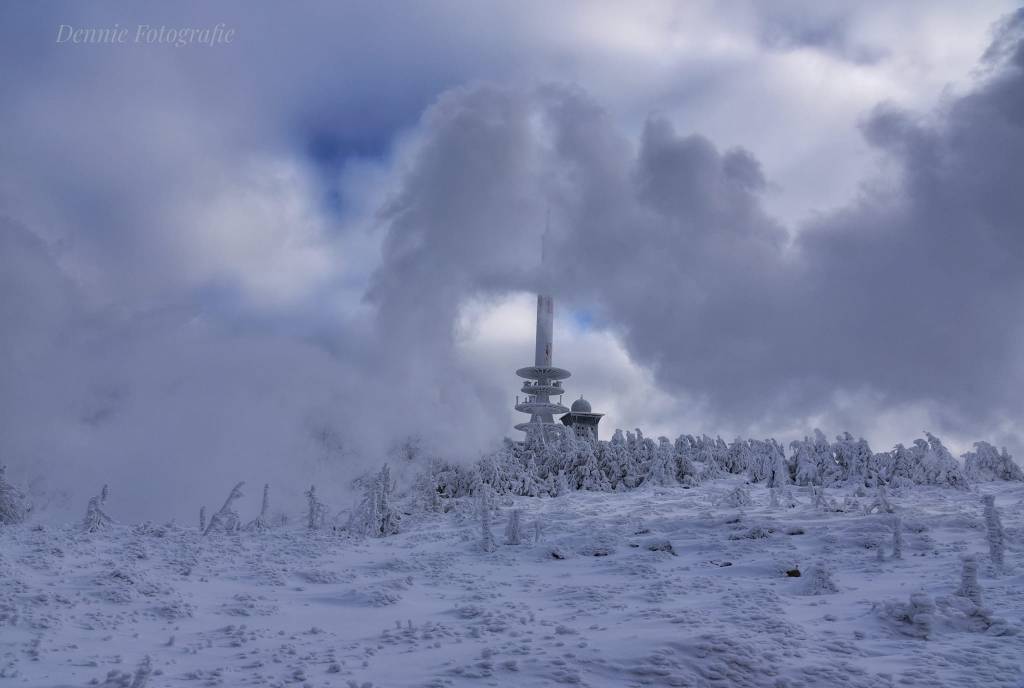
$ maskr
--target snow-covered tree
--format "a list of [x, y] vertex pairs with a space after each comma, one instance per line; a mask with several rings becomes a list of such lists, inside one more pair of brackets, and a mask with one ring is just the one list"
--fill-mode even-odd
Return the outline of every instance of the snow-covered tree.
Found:
[[576, 455], [576, 440], [575, 433], [566, 431], [560, 433], [555, 437], [538, 444], [531, 444], [532, 448], [539, 458], [540, 462], [539, 471], [541, 476], [545, 477], [552, 481], [561, 473], [568, 475], [571, 471], [573, 462]]
[[871, 461], [873, 454], [867, 442], [863, 438], [855, 439], [848, 431], [836, 437], [836, 441], [832, 448], [832, 452], [843, 474], [844, 481], [849, 485], [864, 487], [868, 485]]
[[746, 471], [750, 463], [750, 448], [747, 441], [737, 437], [733, 442], [728, 445], [728, 449], [725, 456], [724, 468], [726, 472], [733, 474], [738, 474]]
[[358, 506], [351, 512], [347, 529], [351, 533], [366, 537], [382, 537], [381, 524], [380, 502], [375, 480], [367, 480], [364, 485], [364, 491], [362, 499]]
[[704, 476], [708, 478], [718, 477], [727, 473], [726, 467], [728, 452], [728, 445], [720, 436], [713, 439], [703, 434], [701, 455], [704, 459], [705, 471]]
[[842, 479], [842, 473], [834, 458], [832, 448], [824, 434], [820, 430], [814, 429], [814, 436], [791, 442], [790, 446], [793, 453], [792, 461], [795, 468], [794, 483], [803, 486], [813, 485], [834, 486], [840, 483]]
[[963, 454], [965, 477], [972, 482], [985, 482], [998, 480], [1015, 481], [1024, 481], [1024, 473], [1007, 452], [1005, 446], [1000, 453], [993, 445], [986, 442], [975, 442], [974, 451]]
[[211, 517], [203, 535], [207, 535], [216, 531], [229, 533], [234, 532], [238, 529], [240, 522], [240, 517], [232, 508], [234, 502], [243, 497], [242, 488], [245, 482], [239, 482], [232, 489], [220, 510]]
[[642, 431], [638, 428], [632, 433], [627, 433], [627, 439], [626, 443], [628, 451], [627, 474], [625, 480], [626, 486], [630, 488], [639, 486], [646, 478], [650, 469], [650, 465], [654, 458], [656, 446], [652, 439], [644, 437]]
[[318, 498], [315, 485], [311, 485], [309, 489], [304, 494], [307, 501], [307, 510], [306, 521], [308, 530], [320, 530], [324, 525], [326, 520], [327, 510], [326, 506]]
[[102, 507], [105, 503], [108, 497], [108, 486], [104, 484], [99, 495], [90, 498], [87, 507], [87, 511], [83, 521], [83, 531], [93, 533], [107, 528], [113, 523], [113, 519], [103, 511]]
[[695, 486], [699, 484], [701, 477], [699, 466], [695, 463], [698, 458], [698, 448], [694, 438], [689, 435], [680, 435], [676, 440], [673, 447], [676, 466], [676, 474], [678, 481], [687, 486]]
[[603, 449], [603, 469], [609, 480], [612, 487], [617, 489], [621, 488], [634, 487], [640, 480], [639, 475], [631, 475], [632, 468], [629, 450], [623, 432], [617, 428], [611, 439]]
[[994, 495], [984, 495], [983, 499], [987, 538], [992, 563], [997, 572], [1004, 568], [1005, 534], [999, 513], [995, 505]]
[[478, 510], [481, 528], [481, 536], [480, 545], [482, 550], [488, 553], [493, 552], [498, 548], [491, 527], [492, 491], [489, 485], [482, 483], [479, 488], [478, 503]]
[[6, 466], [0, 465], [0, 525], [13, 525], [23, 522], [28, 516], [29, 508], [24, 494], [6, 479]]
[[429, 512], [438, 512], [442, 511], [441, 493], [443, 489], [439, 483], [438, 477], [441, 463], [438, 459], [431, 459], [427, 467], [420, 471], [415, 478], [413, 486], [413, 501], [417, 508]]
[[676, 477], [676, 464], [673, 446], [667, 438], [662, 436], [656, 449], [645, 484], [650, 484], [658, 486], [669, 486], [677, 484]]
[[575, 442], [576, 457], [572, 469], [571, 484], [583, 490], [598, 491], [606, 491], [610, 489], [610, 484], [603, 472], [594, 449], [594, 444], [585, 437]]
[[260, 511], [258, 516], [247, 524], [244, 529], [252, 531], [262, 531], [270, 528], [270, 511], [269, 488], [269, 484], [264, 484]]
[[366, 481], [363, 498], [359, 505], [349, 516], [348, 531], [358, 535], [373, 537], [383, 537], [398, 534], [402, 516], [392, 503], [395, 484], [391, 477], [389, 465], [385, 464], [371, 479]]
[[513, 492], [513, 476], [510, 471], [513, 466], [512, 455], [503, 450], [484, 457], [477, 463], [477, 470], [481, 481], [487, 483], [497, 494], [508, 494]]
[[383, 536], [398, 534], [400, 528], [401, 514], [393, 504], [393, 497], [395, 490], [395, 483], [391, 476], [389, 465], [385, 464], [377, 475], [376, 488], [380, 504], [381, 524], [380, 529]]
[[515, 508], [511, 513], [505, 531], [505, 540], [507, 545], [517, 545], [521, 544], [523, 535], [522, 531], [521, 514], [521, 510]]
[[935, 435], [925, 432], [927, 440], [917, 439], [914, 443], [914, 447], [910, 448], [913, 464], [910, 477], [915, 484], [936, 485], [967, 489], [967, 482], [956, 460]]
[[458, 464], [446, 462], [440, 459], [436, 458], [431, 461], [429, 470], [431, 474], [431, 480], [436, 485], [436, 489], [443, 498], [455, 498], [472, 496], [474, 492], [474, 487], [479, 478], [478, 473], [474, 470]]
[[792, 483], [792, 477], [789, 463], [786, 458], [784, 449], [776, 440], [768, 440], [771, 468], [770, 473], [767, 479], [770, 487], [782, 488]]

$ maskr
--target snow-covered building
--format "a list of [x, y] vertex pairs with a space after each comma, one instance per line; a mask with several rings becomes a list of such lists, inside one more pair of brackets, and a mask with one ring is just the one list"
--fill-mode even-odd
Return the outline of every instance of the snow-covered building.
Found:
[[589, 436], [596, 440], [598, 436], [598, 425], [604, 414], [592, 412], [591, 403], [582, 397], [573, 402], [568, 413], [562, 416], [560, 420], [565, 426], [573, 428], [577, 435], [583, 437]]

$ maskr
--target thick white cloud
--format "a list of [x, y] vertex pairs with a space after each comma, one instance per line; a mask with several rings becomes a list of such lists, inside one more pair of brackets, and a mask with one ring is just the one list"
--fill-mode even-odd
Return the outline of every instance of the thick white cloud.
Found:
[[[179, 496], [210, 502], [236, 476], [279, 481], [292, 495], [333, 456], [337, 491], [356, 464], [351, 452], [376, 461], [393, 438], [415, 431], [467, 458], [510, 431], [514, 368], [529, 361], [529, 293], [550, 277], [560, 305], [558, 359], [576, 373], [571, 384], [609, 414], [607, 428], [641, 426], [650, 434], [688, 432], [793, 436], [816, 424], [863, 433], [883, 445], [928, 427], [970, 440], [972, 430], [1013, 442], [1010, 413], [1019, 399], [997, 381], [1021, 379], [1022, 359], [1008, 310], [1020, 292], [1013, 270], [994, 256], [1020, 253], [1005, 219], [1020, 215], [1003, 183], [1020, 172], [1012, 39], [980, 87], [974, 70], [1005, 3], [828, 4], [649, 3], [639, 10], [618, 3], [390, 6], [327, 3], [304, 7], [148, 3], [3, 6], [0, 19], [18, 30], [1, 44], [0, 165], [2, 329], [0, 454], [22, 478], [44, 474], [60, 490], [116, 478], [131, 482], [135, 514], [193, 513]], [[237, 29], [236, 43], [222, 48], [56, 46], [56, 25], [104, 26], [114, 23], [230, 24]], [[558, 252], [557, 271], [538, 271], [539, 238], [549, 208]], [[917, 112], [869, 114], [883, 99]], [[573, 309], [593, 315], [587, 328], [564, 316]], [[927, 174], [936, 154], [948, 175]]]

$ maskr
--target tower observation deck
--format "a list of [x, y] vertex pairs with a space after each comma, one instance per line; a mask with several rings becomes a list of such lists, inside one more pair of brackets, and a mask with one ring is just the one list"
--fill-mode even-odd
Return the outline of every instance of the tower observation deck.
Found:
[[[527, 441], [535, 440], [544, 441], [552, 434], [561, 432], [563, 426], [554, 420], [555, 414], [565, 414], [570, 410], [561, 404], [561, 397], [564, 392], [561, 381], [571, 376], [570, 371], [552, 366], [553, 336], [553, 297], [545, 295], [537, 295], [537, 308], [535, 358], [534, 365], [518, 369], [515, 373], [525, 380], [520, 391], [527, 396], [522, 401], [517, 394], [515, 409], [530, 416], [530, 420], [514, 427], [525, 432]], [[551, 397], [558, 397], [558, 402], [553, 401]]]

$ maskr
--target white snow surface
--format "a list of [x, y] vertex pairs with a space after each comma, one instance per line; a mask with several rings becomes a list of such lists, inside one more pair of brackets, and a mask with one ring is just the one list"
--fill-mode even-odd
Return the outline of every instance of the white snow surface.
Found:
[[[846, 511], [817, 511], [808, 488], [794, 487], [795, 508], [771, 507], [768, 487], [747, 484], [753, 504], [735, 506], [725, 497], [744, 482], [735, 476], [694, 487], [669, 486], [622, 492], [574, 492], [558, 497], [497, 497], [492, 524], [500, 532], [514, 508], [522, 510], [523, 544], [482, 551], [476, 499], [446, 500], [449, 512], [407, 514], [395, 536], [363, 539], [293, 526], [202, 536], [194, 525], [118, 525], [84, 534], [80, 522], [59, 528], [28, 523], [0, 527], [0, 686], [430, 686], [806, 686], [1024, 686], [1024, 584], [1022, 550], [1024, 483], [989, 483], [966, 490], [919, 486], [891, 490], [888, 496], [903, 524], [903, 558], [891, 558], [892, 514], [864, 514], [873, 497], [856, 497], [851, 489], [826, 490]], [[966, 624], [943, 616], [967, 604], [955, 596], [961, 583], [962, 556], [976, 554], [983, 602], [1000, 623], [978, 613]], [[1006, 533], [1006, 568], [997, 572], [990, 566], [981, 494], [994, 494]], [[936, 601], [923, 639], [896, 618], [916, 592]], [[806, 572], [821, 563], [835, 587], [807, 593], [808, 578], [786, 576], [794, 568]], [[539, 542], [533, 542], [537, 519], [543, 524]]]

